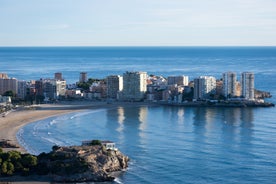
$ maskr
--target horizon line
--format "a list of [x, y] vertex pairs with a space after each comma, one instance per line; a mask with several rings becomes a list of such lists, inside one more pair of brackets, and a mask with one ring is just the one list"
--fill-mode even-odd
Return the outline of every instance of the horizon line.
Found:
[[276, 47], [276, 45], [166, 45], [152, 45], [148, 46], [144, 45], [145, 46], [141, 45], [136, 46], [134, 45], [123, 45], [125, 46], [117, 45], [100, 45], [98, 46], [94, 45], [88, 46], [90, 45], [69, 45], [65, 46], [59, 45], [40, 45], [27, 46], [29, 45], [12, 45], [10, 46], [0, 45], [0, 48], [7, 47], [119, 47], [117, 48], [122, 47]]

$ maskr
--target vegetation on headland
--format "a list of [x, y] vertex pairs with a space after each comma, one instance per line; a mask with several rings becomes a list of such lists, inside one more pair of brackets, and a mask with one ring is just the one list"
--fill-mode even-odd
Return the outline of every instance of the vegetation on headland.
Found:
[[0, 177], [3, 176], [7, 176], [20, 175], [25, 176], [29, 175], [35, 171], [36, 171], [38, 165], [38, 161], [37, 157], [29, 154], [21, 154], [21, 153], [17, 151], [13, 151], [3, 152], [3, 151], [0, 147]]
[[75, 146], [65, 147], [53, 146], [52, 151], [48, 153], [41, 153], [40, 155], [36, 156], [28, 154], [22, 154], [17, 151], [12, 151], [4, 152], [0, 148], [0, 178], [4, 177], [7, 182], [11, 176], [47, 176], [50, 180], [60, 182], [75, 182], [98, 181], [111, 181], [115, 179], [112, 175], [112, 172], [116, 171], [120, 171], [128, 167], [128, 157], [123, 155], [119, 150], [108, 150], [102, 145], [95, 144], [90, 146]]

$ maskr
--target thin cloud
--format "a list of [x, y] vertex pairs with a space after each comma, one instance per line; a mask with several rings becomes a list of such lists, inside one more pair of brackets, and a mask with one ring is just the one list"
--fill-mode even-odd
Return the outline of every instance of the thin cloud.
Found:
[[49, 25], [41, 26], [42, 29], [49, 30], [62, 30], [70, 28], [70, 25], [66, 24], [52, 24], [54, 25]]

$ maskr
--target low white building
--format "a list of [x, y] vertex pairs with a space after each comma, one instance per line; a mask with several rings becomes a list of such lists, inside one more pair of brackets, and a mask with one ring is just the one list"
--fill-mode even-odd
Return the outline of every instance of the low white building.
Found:
[[11, 103], [11, 97], [9, 96], [1, 96], [0, 94], [0, 105], [1, 105], [5, 106], [6, 104]]
[[86, 141], [82, 141], [82, 146], [89, 146], [93, 145], [93, 143], [94, 141], [97, 142], [97, 146], [98, 144], [98, 142], [108, 150], [117, 150], [117, 149], [114, 142], [106, 140], [100, 141], [96, 140], [84, 140]]

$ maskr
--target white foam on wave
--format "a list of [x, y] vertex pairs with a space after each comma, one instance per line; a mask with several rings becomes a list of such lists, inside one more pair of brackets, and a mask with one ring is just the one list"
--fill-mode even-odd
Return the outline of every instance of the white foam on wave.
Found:
[[66, 146], [65, 142], [57, 140], [58, 139], [46, 137], [42, 137], [40, 138], [48, 142], [53, 145]]
[[116, 177], [114, 180], [114, 182], [121, 184], [123, 184], [123, 183], [120, 179]]
[[58, 122], [55, 120], [51, 120], [53, 121], [49, 121], [51, 122], [48, 124], [53, 125]]
[[[36, 137], [44, 142], [43, 144], [48, 145], [58, 145], [62, 146], [71, 145], [75, 142], [71, 142], [67, 139], [63, 140], [62, 138], [58, 138], [58, 139], [53, 138], [53, 132], [49, 130], [56, 124], [69, 120], [69, 121], [75, 118], [107, 110], [105, 109], [98, 109], [96, 110], [89, 110], [81, 112], [76, 113], [72, 113], [60, 116], [52, 117], [37, 121], [31, 124], [27, 125], [23, 127], [17, 132], [16, 137], [19, 143], [22, 147], [24, 147], [27, 152], [32, 154], [37, 155], [40, 153], [35, 147], [32, 147], [33, 143], [28, 143], [28, 141], [23, 138], [29, 139], [30, 135], [34, 137]], [[31, 139], [35, 142], [36, 140]]]
[[24, 131], [24, 129], [23, 128], [19, 129], [19, 130], [16, 135], [16, 138], [19, 144], [23, 147], [24, 147], [25, 150], [29, 153], [34, 155], [38, 155], [39, 153], [38, 151], [31, 147], [27, 144], [23, 137]]

